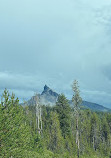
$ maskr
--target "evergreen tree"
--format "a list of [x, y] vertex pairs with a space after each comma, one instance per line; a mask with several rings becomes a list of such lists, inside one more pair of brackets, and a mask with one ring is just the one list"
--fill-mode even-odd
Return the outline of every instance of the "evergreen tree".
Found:
[[6, 88], [2, 96], [2, 100], [0, 106], [0, 158], [14, 158], [12, 157], [21, 158], [52, 158], [56, 157], [57, 158], [73, 158], [77, 157], [84, 158], [107, 158], [111, 157], [111, 113], [98, 112], [94, 112], [89, 110], [84, 110], [80, 109], [81, 99], [79, 92], [79, 88], [76, 80], [73, 85], [73, 102], [74, 108], [71, 109], [65, 96], [62, 93], [59, 97], [55, 107], [45, 106], [41, 106], [42, 114], [43, 131], [40, 135], [37, 131], [37, 122], [36, 107], [32, 105], [33, 106], [27, 106], [23, 107], [19, 105], [19, 101], [14, 94], [10, 95]]
[[95, 112], [92, 114], [91, 121], [91, 142], [94, 150], [96, 151], [98, 149], [99, 141], [99, 120], [97, 114]]
[[71, 109], [67, 99], [66, 98], [64, 94], [61, 94], [61, 96], [60, 94], [56, 103], [56, 110], [58, 114], [60, 123], [60, 127], [62, 131], [62, 135], [65, 139], [67, 136], [70, 136], [71, 122], [71, 116], [70, 118], [71, 113]]
[[50, 119], [49, 134], [49, 142], [48, 149], [49, 149], [54, 152], [59, 153], [61, 153], [62, 152], [63, 140], [61, 133], [60, 127], [60, 123], [59, 122], [57, 113], [53, 112], [51, 112]]
[[19, 107], [19, 103], [18, 99], [15, 99], [13, 94], [10, 98], [8, 91], [5, 89], [3, 96], [3, 100], [2, 104], [0, 108], [0, 111], [2, 119], [0, 118], [1, 122], [1, 126], [0, 130], [1, 138], [0, 142], [1, 146], [1, 156], [7, 158], [13, 156], [11, 157], [16, 157], [17, 153], [21, 152], [21, 154], [24, 150], [28, 150], [31, 149], [31, 143], [32, 143], [31, 139], [32, 139], [29, 126], [26, 126], [25, 124], [25, 120], [24, 116], [23, 109], [20, 105]]

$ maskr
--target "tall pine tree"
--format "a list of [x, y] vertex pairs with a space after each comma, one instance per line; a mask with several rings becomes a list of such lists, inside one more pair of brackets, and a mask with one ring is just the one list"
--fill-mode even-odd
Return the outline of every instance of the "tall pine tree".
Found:
[[67, 99], [66, 98], [64, 94], [61, 94], [61, 96], [60, 94], [56, 103], [56, 110], [59, 116], [60, 126], [60, 127], [62, 131], [62, 135], [65, 139], [67, 136], [70, 136], [70, 123], [71, 125], [70, 120], [71, 120], [70, 115], [71, 109]]

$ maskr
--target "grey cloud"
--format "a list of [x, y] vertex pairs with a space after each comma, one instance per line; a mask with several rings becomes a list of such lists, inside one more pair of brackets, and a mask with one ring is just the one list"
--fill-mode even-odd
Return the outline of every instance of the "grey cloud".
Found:
[[[110, 106], [109, 100], [111, 100], [110, 95], [106, 96], [111, 93], [111, 84], [108, 78], [110, 78], [110, 70], [105, 66], [111, 64], [111, 55], [110, 51], [111, 49], [110, 42], [111, 38], [108, 32], [110, 29], [110, 24], [106, 22], [110, 19], [111, 15], [107, 10], [109, 10], [111, 4], [111, 0], [93, 0], [95, 1], [83, 0], [75, 1], [69, 0], [58, 0], [54, 1], [50, 0], [40, 0], [42, 1], [34, 0], [21, 0], [16, 2], [13, 0], [10, 1], [6, 0], [1, 2], [0, 11], [0, 21], [1, 25], [0, 38], [0, 88], [2, 89], [7, 88], [16, 92], [22, 98], [26, 94], [28, 98], [36, 90], [40, 92], [42, 91], [44, 84], [48, 84], [51, 88], [55, 89], [58, 93], [64, 92], [67, 96], [71, 98], [72, 93], [71, 86], [73, 79], [78, 79], [80, 84], [81, 92], [82, 96], [88, 101], [93, 100], [98, 103], [105, 103], [106, 106]], [[106, 99], [103, 99], [103, 91]], [[88, 91], [89, 95], [84, 90], [84, 89]]]
[[111, 99], [111, 94], [104, 91], [97, 91], [83, 90], [82, 93], [83, 98], [86, 100], [88, 100], [95, 103], [98, 103], [107, 107], [110, 107], [111, 106], [110, 97]]
[[102, 69], [102, 72], [109, 81], [110, 83], [111, 81], [111, 64], [107, 64], [109, 65], [105, 65]]

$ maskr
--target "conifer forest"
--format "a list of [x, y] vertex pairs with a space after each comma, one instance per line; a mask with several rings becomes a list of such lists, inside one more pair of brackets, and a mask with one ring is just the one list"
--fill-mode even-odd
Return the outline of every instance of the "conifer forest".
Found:
[[68, 101], [64, 94], [60, 94], [55, 105], [54, 106], [46, 105], [41, 105], [37, 96], [35, 98], [35, 105], [29, 105], [31, 106], [25, 104], [24, 106], [19, 103], [19, 98], [15, 98], [14, 93], [10, 94], [6, 88], [1, 98], [0, 109], [0, 158], [111, 158], [111, 112], [98, 112], [87, 109], [81, 108], [82, 97], [81, 99], [78, 83], [77, 81], [74, 81], [72, 88], [73, 94], [72, 98], [73, 106], [70, 106]]

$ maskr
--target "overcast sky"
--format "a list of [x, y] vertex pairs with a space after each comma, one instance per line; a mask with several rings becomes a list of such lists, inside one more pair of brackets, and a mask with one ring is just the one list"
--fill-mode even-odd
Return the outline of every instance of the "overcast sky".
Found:
[[69, 98], [71, 98], [72, 94], [71, 84], [76, 78], [79, 82], [82, 98], [85, 100], [98, 103], [111, 108], [111, 0], [95, 0], [91, 1], [87, 0], [21, 0], [17, 1], [13, 0], [0, 0], [0, 95], [5, 88], [6, 88], [15, 93], [21, 100], [30, 98], [35, 92], [39, 93], [43, 90], [43, 86], [46, 84], [58, 93], [64, 93]]

